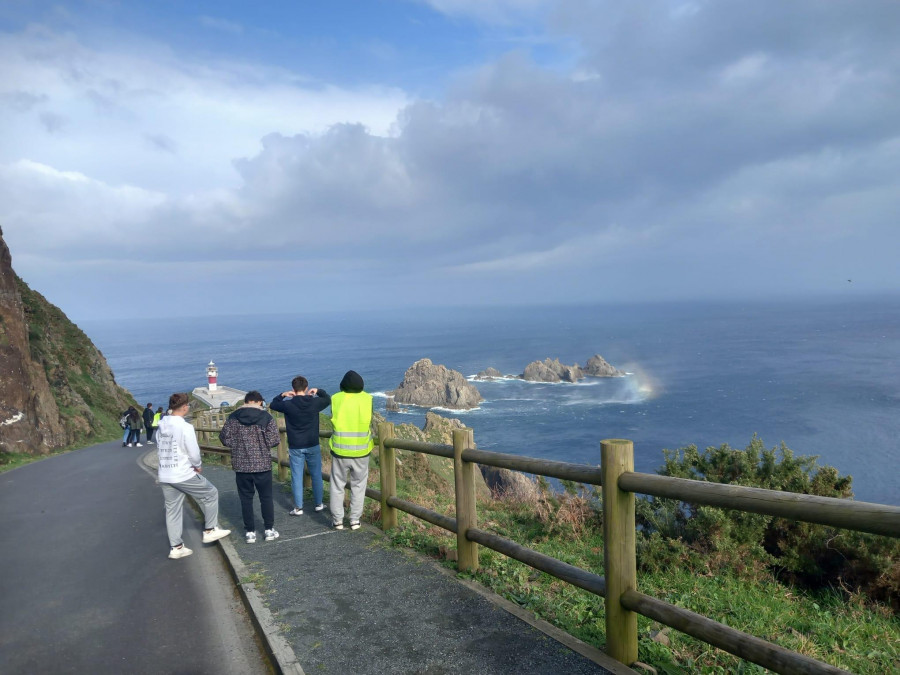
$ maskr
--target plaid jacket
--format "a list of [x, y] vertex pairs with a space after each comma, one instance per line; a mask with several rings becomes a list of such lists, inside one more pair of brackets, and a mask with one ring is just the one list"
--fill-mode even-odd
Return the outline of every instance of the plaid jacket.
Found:
[[279, 433], [276, 422], [269, 413], [253, 406], [244, 406], [229, 416], [220, 433], [220, 439], [223, 444], [231, 449], [233, 471], [252, 473], [271, 471], [272, 467], [271, 448], [279, 444]]

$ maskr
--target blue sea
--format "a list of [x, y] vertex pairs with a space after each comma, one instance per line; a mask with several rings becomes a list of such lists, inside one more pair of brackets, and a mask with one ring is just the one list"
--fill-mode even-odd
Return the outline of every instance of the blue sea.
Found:
[[784, 443], [797, 454], [811, 454], [851, 476], [858, 500], [900, 505], [900, 297], [881, 298], [771, 302], [682, 303], [588, 306], [428, 309], [342, 313], [301, 313], [283, 315], [83, 322], [81, 326], [105, 355], [119, 382], [142, 403], [165, 404], [170, 393], [205, 386], [205, 367], [211, 359], [219, 368], [219, 383], [244, 390], [259, 389], [267, 399], [288, 388], [293, 375], [304, 374], [313, 385], [334, 393], [345, 370], [354, 369], [364, 376], [367, 391], [376, 394], [376, 406], [390, 421], [424, 424], [425, 410], [413, 407], [402, 413], [385, 413], [385, 392], [398, 387], [408, 366], [423, 356], [470, 376], [490, 366], [515, 375], [534, 359], [559, 358], [564, 364], [583, 363], [596, 352], [629, 375], [623, 378], [589, 378], [577, 384], [548, 384], [517, 381], [475, 382], [485, 400], [476, 411], [438, 411], [460, 419], [473, 428], [477, 445], [483, 449], [582, 463], [599, 464], [600, 439], [616, 437], [634, 440], [636, 470], [653, 472], [663, 463], [662, 449], [689, 445], [745, 447], [756, 433], [769, 448]]

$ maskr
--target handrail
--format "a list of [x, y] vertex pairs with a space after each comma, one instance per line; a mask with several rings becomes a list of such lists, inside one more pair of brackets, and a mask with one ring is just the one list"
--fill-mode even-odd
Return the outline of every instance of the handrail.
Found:
[[776, 672], [791, 675], [805, 675], [813, 673], [848, 674], [841, 669], [792, 651], [712, 620], [691, 611], [633, 590], [626, 590], [621, 597], [621, 602], [627, 608], [747, 660], [754, 662]]
[[484, 451], [475, 449], [465, 449], [462, 455], [463, 460], [499, 468], [504, 468], [528, 473], [600, 486], [602, 482], [602, 476], [600, 468], [586, 465], [526, 457], [510, 454]]
[[[740, 657], [780, 673], [798, 674], [847, 672], [823, 662], [786, 649], [670, 603], [635, 591], [634, 574], [634, 493], [639, 493], [697, 504], [726, 508], [900, 538], [900, 507], [834, 498], [633, 472], [633, 448], [630, 441], [616, 440], [603, 441], [603, 461], [611, 465], [591, 466], [477, 450], [469, 429], [454, 431], [454, 445], [393, 438], [393, 424], [379, 425], [382, 491], [367, 487], [366, 496], [382, 502], [382, 523], [386, 530], [395, 523], [397, 509], [456, 534], [460, 570], [474, 571], [478, 568], [477, 543], [607, 599], [607, 652], [627, 664], [637, 659], [636, 614], [641, 614]], [[606, 577], [594, 574], [478, 528], [471, 470], [477, 464], [602, 486], [603, 490]], [[395, 494], [395, 448], [453, 459], [456, 482], [457, 519], [452, 518], [402, 499]], [[281, 427], [282, 442], [273, 462], [287, 468], [285, 430]], [[201, 443], [201, 450], [226, 455], [231, 450]], [[217, 433], [221, 428], [195, 427], [198, 432]], [[320, 430], [320, 438], [330, 438], [330, 430]], [[330, 482], [330, 475], [325, 471], [322, 478]]]
[[618, 480], [618, 487], [625, 491], [675, 499], [691, 503], [708, 505], [779, 517], [882, 535], [900, 537], [900, 507], [767, 489], [632, 472], [622, 473]]

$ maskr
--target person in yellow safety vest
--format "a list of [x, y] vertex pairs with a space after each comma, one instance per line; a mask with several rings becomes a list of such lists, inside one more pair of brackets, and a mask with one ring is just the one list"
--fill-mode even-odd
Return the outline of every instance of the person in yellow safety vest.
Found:
[[330, 500], [330, 508], [334, 529], [343, 529], [345, 487], [349, 479], [351, 495], [350, 502], [349, 524], [352, 531], [359, 528], [364, 504], [369, 468], [369, 456], [373, 448], [373, 441], [370, 429], [372, 417], [373, 404], [371, 395], [363, 391], [364, 383], [363, 378], [351, 369], [344, 376], [340, 384], [340, 392], [331, 397], [333, 433], [330, 442], [332, 461]]
[[[163, 408], [159, 406], [152, 419], [151, 430], [152, 430], [151, 439], [155, 434], [159, 426], [161, 417], [163, 416]], [[153, 442], [152, 440], [147, 442]]]

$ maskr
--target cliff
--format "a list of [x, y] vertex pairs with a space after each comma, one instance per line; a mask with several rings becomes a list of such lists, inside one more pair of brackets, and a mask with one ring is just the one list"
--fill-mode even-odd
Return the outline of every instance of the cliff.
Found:
[[10, 252], [0, 231], [0, 452], [24, 452], [40, 454], [71, 445], [110, 440], [119, 435], [118, 417], [122, 410], [136, 403], [130, 394], [116, 384], [113, 374], [103, 356], [86, 335], [58, 309], [18, 277], [13, 270]]

